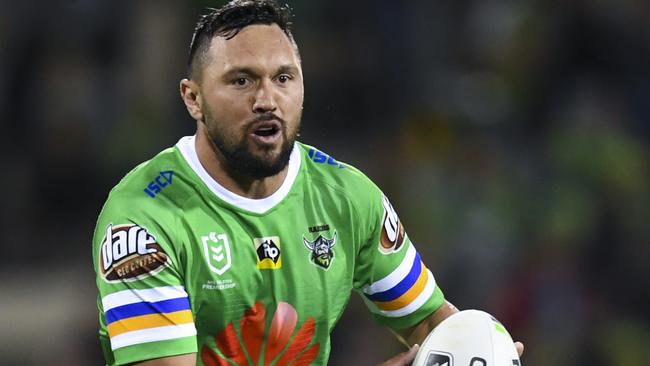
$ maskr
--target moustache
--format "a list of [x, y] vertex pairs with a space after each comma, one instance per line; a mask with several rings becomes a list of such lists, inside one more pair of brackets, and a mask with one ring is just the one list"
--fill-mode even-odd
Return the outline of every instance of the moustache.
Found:
[[250, 126], [263, 122], [272, 121], [276, 121], [280, 123], [281, 125], [285, 125], [286, 123], [283, 119], [272, 113], [265, 113], [255, 117], [255, 118], [250, 121], [247, 125]]

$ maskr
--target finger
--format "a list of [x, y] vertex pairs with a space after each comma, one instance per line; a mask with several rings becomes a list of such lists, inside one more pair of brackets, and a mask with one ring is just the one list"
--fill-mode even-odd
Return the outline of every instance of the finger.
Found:
[[407, 355], [405, 359], [406, 364], [410, 364], [415, 358], [419, 349], [420, 345], [416, 344], [405, 354]]
[[524, 347], [523, 343], [519, 342], [515, 342], [515, 347], [519, 356], [521, 357], [524, 351]]

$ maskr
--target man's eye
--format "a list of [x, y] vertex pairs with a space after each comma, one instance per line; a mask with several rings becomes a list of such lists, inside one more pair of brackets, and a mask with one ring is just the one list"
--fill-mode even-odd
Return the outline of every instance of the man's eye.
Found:
[[244, 86], [248, 84], [248, 79], [244, 78], [238, 78], [234, 80], [234, 84], [240, 86]]
[[281, 83], [285, 83], [292, 79], [291, 78], [289, 75], [281, 75], [278, 77], [278, 81]]

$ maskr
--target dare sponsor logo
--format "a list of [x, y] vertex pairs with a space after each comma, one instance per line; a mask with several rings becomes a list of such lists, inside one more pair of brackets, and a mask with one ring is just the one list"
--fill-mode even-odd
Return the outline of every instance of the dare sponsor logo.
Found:
[[379, 248], [382, 253], [387, 254], [399, 251], [404, 242], [405, 236], [405, 230], [395, 211], [389, 201], [385, 196], [382, 196], [382, 203], [385, 212], [384, 214], [380, 239], [380, 244]]
[[133, 224], [126, 224], [118, 225], [108, 224], [100, 248], [100, 268], [102, 276], [107, 282], [117, 282], [138, 280], [160, 272], [169, 262], [169, 257], [157, 242], [156, 238], [143, 227]]

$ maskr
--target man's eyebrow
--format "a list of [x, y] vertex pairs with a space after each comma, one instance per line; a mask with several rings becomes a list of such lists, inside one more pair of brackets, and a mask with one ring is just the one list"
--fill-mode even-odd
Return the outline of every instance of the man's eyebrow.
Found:
[[[256, 76], [260, 73], [252, 68], [248, 67], [234, 67], [223, 74], [223, 78], [226, 79], [240, 75], [247, 75]], [[299, 69], [295, 65], [288, 64], [282, 65], [276, 70], [275, 75], [280, 74], [286, 73], [291, 74], [299, 74]]]
[[283, 65], [278, 68], [277, 74], [287, 73], [290, 74], [298, 74], [299, 72], [299, 68], [293, 65]]
[[257, 74], [252, 68], [248, 67], [234, 67], [229, 70], [225, 73], [223, 74], [223, 78], [228, 78], [243, 74], [250, 75], [257, 75]]

